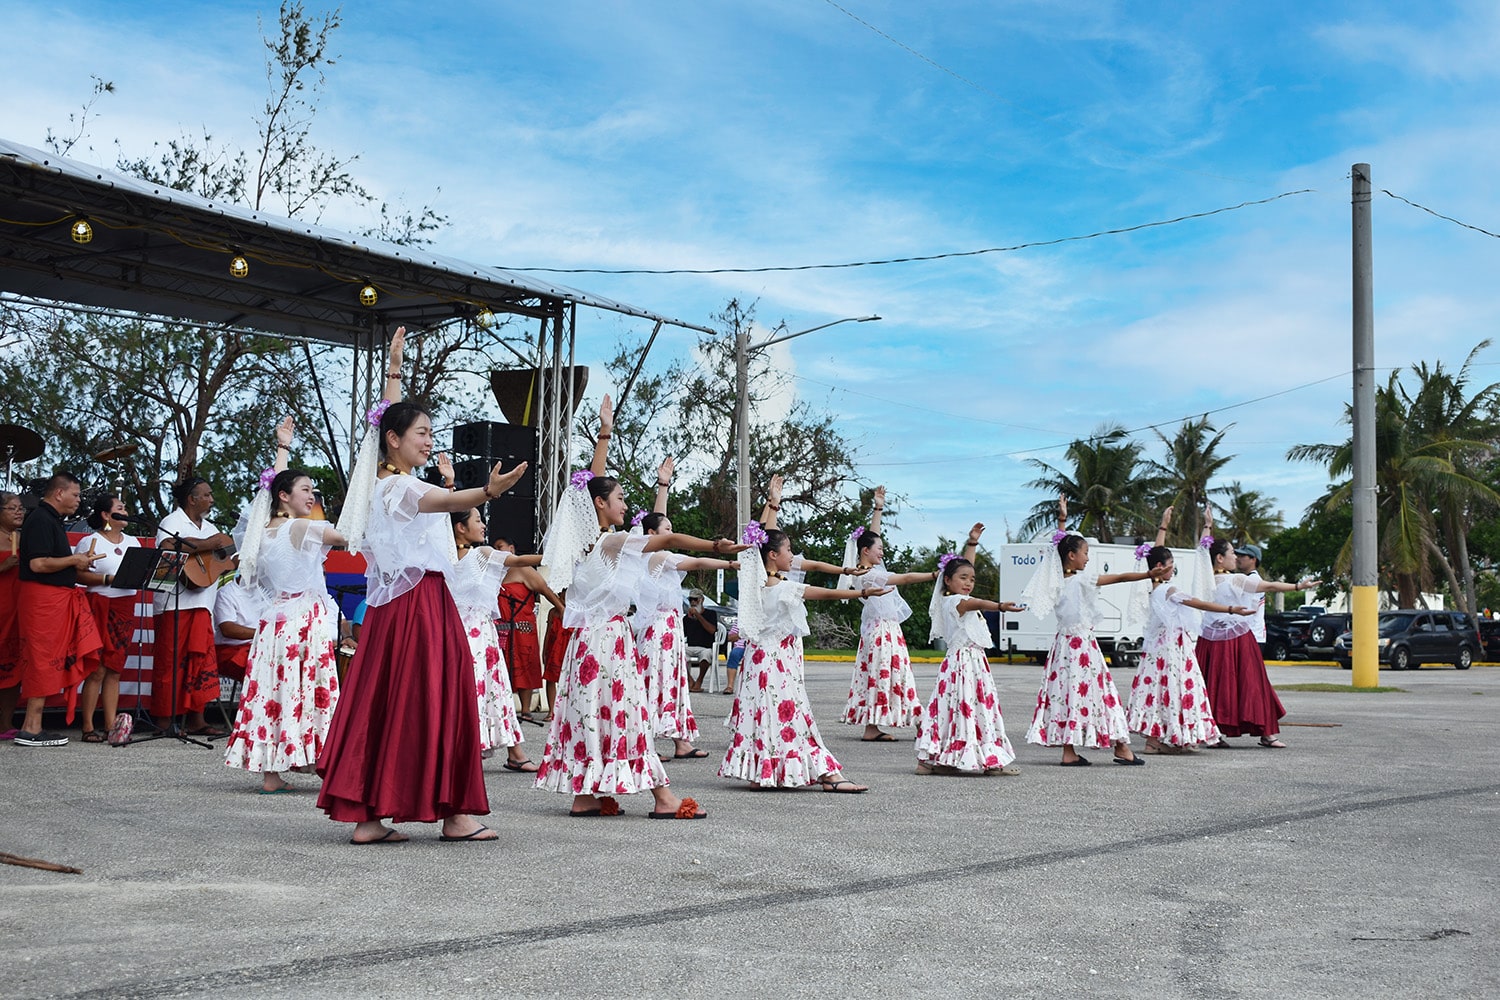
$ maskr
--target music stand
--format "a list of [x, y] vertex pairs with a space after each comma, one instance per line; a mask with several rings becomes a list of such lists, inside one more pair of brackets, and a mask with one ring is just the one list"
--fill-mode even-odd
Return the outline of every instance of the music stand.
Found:
[[[127, 550], [114, 577], [114, 585], [120, 589], [176, 594], [180, 592], [178, 585], [187, 556], [185, 552], [157, 547], [138, 546]], [[173, 722], [164, 726], [151, 722], [154, 732], [138, 740], [133, 733], [130, 741], [120, 746], [128, 746], [138, 742], [148, 742], [169, 736], [180, 741], [212, 749], [212, 744], [192, 738]], [[137, 690], [133, 718], [139, 724], [141, 709], [141, 683], [139, 675], [142, 645], [137, 626], [136, 633]], [[175, 707], [177, 699], [177, 663], [172, 665], [171, 704]], [[177, 645], [174, 634], [174, 650]]]

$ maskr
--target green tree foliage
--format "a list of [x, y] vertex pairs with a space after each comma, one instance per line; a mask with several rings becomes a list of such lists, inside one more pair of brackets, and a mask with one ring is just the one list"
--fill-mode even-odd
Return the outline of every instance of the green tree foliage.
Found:
[[1142, 458], [1142, 446], [1132, 441], [1120, 425], [1103, 425], [1090, 438], [1072, 441], [1065, 454], [1066, 466], [1056, 467], [1036, 458], [1027, 461], [1043, 474], [1025, 485], [1048, 496], [1035, 505], [1019, 530], [1023, 540], [1056, 525], [1056, 498], [1061, 495], [1068, 500], [1069, 526], [1104, 543], [1114, 542], [1117, 534], [1131, 535], [1148, 529], [1156, 515], [1154, 499], [1165, 484], [1159, 475], [1151, 473]]
[[[1201, 537], [1205, 510], [1213, 495], [1223, 493], [1225, 488], [1210, 485], [1234, 456], [1220, 454], [1218, 449], [1229, 428], [1216, 431], [1205, 416], [1197, 421], [1185, 421], [1171, 439], [1158, 430], [1154, 432], [1166, 450], [1166, 461], [1150, 461], [1146, 463], [1152, 477], [1161, 484], [1161, 494], [1157, 501], [1158, 508], [1174, 507], [1174, 515], [1167, 543], [1176, 546], [1192, 546]], [[1145, 530], [1152, 531], [1148, 523]]]

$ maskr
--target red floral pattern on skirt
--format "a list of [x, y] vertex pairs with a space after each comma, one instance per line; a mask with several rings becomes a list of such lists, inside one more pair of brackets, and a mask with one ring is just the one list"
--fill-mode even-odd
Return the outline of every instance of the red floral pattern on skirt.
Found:
[[804, 663], [802, 637], [789, 634], [767, 647], [749, 641], [736, 681], [735, 694], [727, 724], [731, 731], [731, 744], [717, 773], [721, 777], [780, 787], [799, 787], [815, 783], [824, 776], [842, 770], [838, 761], [825, 747], [810, 708], [803, 679]]
[[1157, 627], [1146, 634], [1140, 665], [1133, 680], [1127, 715], [1130, 730], [1174, 747], [1217, 741], [1219, 735], [1208, 693], [1195, 652], [1196, 638], [1175, 627]]
[[247, 655], [247, 679], [225, 755], [226, 765], [254, 772], [277, 772], [314, 767], [322, 753], [339, 696], [335, 650], [336, 629], [331, 609], [320, 596], [303, 595], [274, 605], [258, 626]]
[[1005, 732], [1003, 716], [986, 655], [974, 646], [962, 646], [951, 651], [942, 663], [932, 697], [918, 723], [916, 750], [918, 759], [927, 763], [973, 772], [1005, 766], [1016, 758]]
[[485, 751], [518, 745], [524, 741], [516, 711], [509, 675], [494, 622], [486, 615], [464, 613], [463, 620], [473, 663], [479, 720], [480, 746]]
[[839, 721], [846, 724], [905, 727], [918, 723], [922, 709], [919, 701], [907, 645], [899, 622], [881, 619], [862, 631], [845, 711]]
[[658, 737], [694, 741], [700, 736], [688, 694], [688, 671], [685, 635], [682, 628], [680, 611], [670, 609], [651, 621], [638, 635], [638, 649], [646, 664], [650, 701], [653, 711], [653, 733]]
[[1091, 630], [1074, 633], [1058, 632], [1049, 654], [1031, 725], [1026, 737], [1027, 742], [1047, 746], [1110, 748], [1116, 743], [1129, 740], [1129, 732], [1124, 709], [1104, 657]]

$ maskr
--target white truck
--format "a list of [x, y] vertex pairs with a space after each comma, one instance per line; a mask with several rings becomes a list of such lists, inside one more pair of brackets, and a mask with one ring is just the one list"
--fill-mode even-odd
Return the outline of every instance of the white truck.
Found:
[[[1134, 595], [1150, 585], [1145, 581], [1100, 587], [1099, 597], [1100, 617], [1094, 636], [1117, 669], [1132, 669], [1138, 662], [1145, 620], [1127, 623], [1126, 611]], [[1031, 657], [1038, 663], [1044, 662], [1056, 633], [1056, 618], [1052, 613], [1042, 618], [1029, 610], [1000, 615], [998, 650]], [[1022, 593], [1050, 546], [1050, 534], [1031, 543], [1004, 543], [998, 555], [1000, 602], [1023, 603]], [[1089, 539], [1089, 566], [1102, 574], [1143, 571], [1146, 564], [1135, 559], [1135, 544], [1105, 544]], [[1193, 592], [1200, 559], [1196, 550], [1173, 548], [1176, 585]]]

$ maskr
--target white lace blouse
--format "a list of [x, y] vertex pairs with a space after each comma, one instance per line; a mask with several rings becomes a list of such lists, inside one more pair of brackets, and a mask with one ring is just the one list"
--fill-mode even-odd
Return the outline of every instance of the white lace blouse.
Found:
[[966, 597], [961, 594], [949, 594], [941, 599], [942, 619], [942, 633], [950, 651], [969, 646], [984, 651], [992, 646], [992, 638], [982, 612], [975, 610], [960, 614], [957, 607]]
[[564, 612], [564, 626], [571, 628], [599, 625], [615, 617], [626, 615], [636, 600], [647, 572], [647, 560], [645, 548], [650, 536], [620, 532], [602, 534], [574, 569]]
[[[867, 628], [880, 621], [905, 622], [913, 611], [897, 589], [893, 589], [890, 593], [868, 598], [862, 598], [863, 608], [861, 618], [862, 627]], [[861, 577], [851, 578], [851, 587], [858, 589], [869, 587], [880, 588], [887, 586], [892, 573], [882, 562], [871, 568]]]
[[[1218, 574], [1214, 578], [1213, 602], [1229, 606], [1254, 607], [1259, 599], [1259, 592], [1252, 590], [1254, 583], [1244, 574]], [[1254, 617], [1209, 612], [1204, 614], [1201, 634], [1203, 638], [1219, 641], [1232, 639], [1249, 632], [1254, 628]]]
[[324, 539], [331, 526], [327, 521], [300, 518], [289, 520], [278, 518], [266, 529], [252, 584], [267, 600], [273, 601], [303, 594], [313, 594], [326, 600], [329, 596], [323, 571], [324, 557], [332, 545]]
[[360, 548], [367, 561], [367, 603], [372, 607], [387, 604], [414, 589], [426, 572], [452, 573], [455, 553], [450, 517], [443, 512], [421, 513], [418, 506], [423, 496], [440, 488], [409, 475], [394, 475], [375, 483], [370, 522]]
[[1099, 620], [1098, 597], [1098, 584], [1099, 572], [1086, 568], [1080, 572], [1064, 577], [1055, 601], [1054, 611], [1060, 632], [1081, 629], [1093, 629]]
[[503, 584], [511, 554], [484, 545], [474, 548], [458, 560], [449, 577], [450, 592], [461, 614], [467, 617], [488, 615], [490, 619], [498, 618], [498, 594]]
[[1179, 631], [1196, 638], [1201, 628], [1203, 615], [1199, 610], [1182, 603], [1192, 598], [1190, 593], [1169, 584], [1163, 584], [1150, 591], [1150, 612], [1146, 628], [1148, 633], [1158, 630], [1170, 632]]
[[808, 585], [798, 582], [782, 581], [775, 585], [761, 588], [760, 595], [762, 619], [754, 635], [748, 637], [758, 645], [772, 645], [788, 635], [807, 636], [809, 631], [806, 606], [802, 595]]

